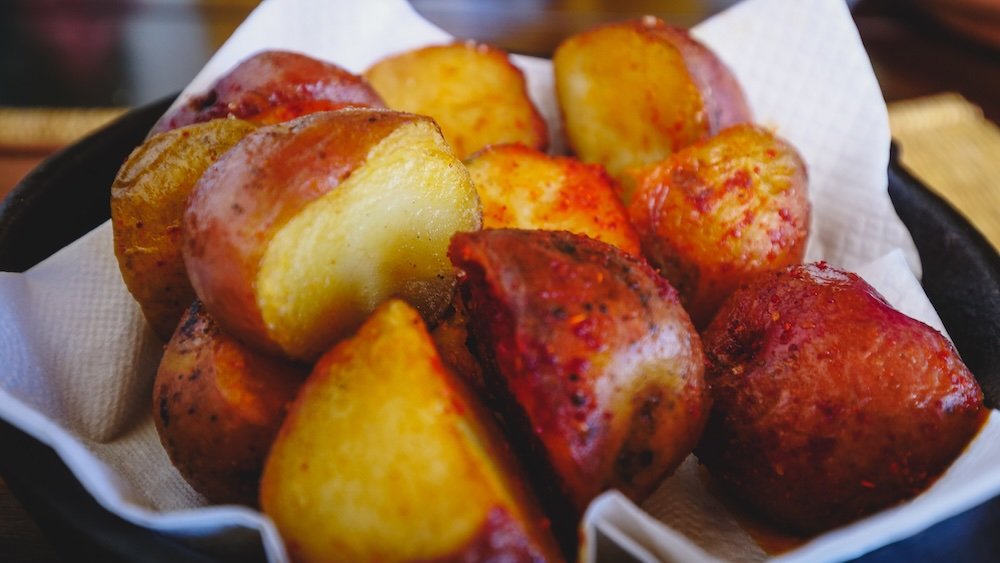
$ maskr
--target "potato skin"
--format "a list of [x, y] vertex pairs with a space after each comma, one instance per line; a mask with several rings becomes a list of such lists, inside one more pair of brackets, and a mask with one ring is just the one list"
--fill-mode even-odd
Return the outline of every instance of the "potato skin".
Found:
[[810, 226], [810, 207], [806, 166], [793, 146], [762, 128], [751, 125], [737, 125], [723, 131], [716, 136], [683, 149], [638, 175], [638, 186], [629, 208], [629, 215], [641, 238], [643, 253], [653, 266], [677, 288], [696, 326], [702, 328], [708, 324], [724, 299], [741, 284], [763, 273], [777, 270], [803, 260]]
[[582, 161], [601, 163], [615, 177], [622, 180], [630, 169], [655, 163], [687, 145], [708, 137], [729, 126], [751, 121], [751, 113], [739, 84], [728, 68], [713, 52], [682, 29], [670, 26], [657, 18], [649, 16], [640, 19], [603, 25], [570, 37], [559, 45], [553, 58], [557, 94], [566, 127], [568, 141], [574, 152]]
[[214, 503], [235, 503], [256, 506], [260, 476], [266, 455], [285, 415], [287, 404], [291, 402], [307, 373], [307, 367], [280, 362], [255, 352], [223, 333], [196, 301], [187, 311], [165, 350], [154, 383], [153, 404], [154, 420], [162, 443], [173, 463], [192, 487]]
[[115, 252], [125, 285], [139, 303], [147, 320], [162, 340], [169, 341], [183, 313], [196, 297], [188, 279], [181, 252], [181, 221], [188, 198], [195, 184], [205, 170], [256, 126], [243, 120], [229, 119], [191, 125], [153, 136], [132, 152], [117, 174], [111, 189], [111, 213]]
[[820, 263], [793, 266], [740, 288], [724, 305], [703, 336], [708, 362], [706, 373], [716, 403], [696, 455], [722, 485], [780, 527], [797, 533], [812, 533], [840, 525], [918, 494], [939, 476], [962, 451], [985, 421], [982, 390], [943, 335], [891, 308], [878, 293], [857, 276]]
[[301, 54], [287, 51], [268, 50], [257, 53], [244, 60], [217, 81], [210, 91], [189, 101], [161, 118], [154, 127], [151, 135], [186, 125], [221, 118], [234, 117], [265, 124], [271, 124], [319, 111], [333, 110], [351, 106], [385, 107], [382, 101], [364, 79], [336, 65]]
[[674, 290], [644, 263], [607, 244], [567, 232], [500, 230], [456, 234], [448, 255], [466, 276], [460, 286], [469, 310], [472, 330], [487, 368], [487, 381], [499, 398], [508, 401], [505, 418], [514, 421], [513, 428], [555, 471], [559, 488], [578, 517], [594, 497], [612, 486], [640, 501], [691, 451], [699, 437], [711, 403], [703, 379], [703, 355], [700, 341]]

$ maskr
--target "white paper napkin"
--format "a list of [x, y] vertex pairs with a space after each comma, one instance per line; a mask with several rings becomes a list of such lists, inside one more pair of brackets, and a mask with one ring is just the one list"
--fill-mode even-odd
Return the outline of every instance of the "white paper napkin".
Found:
[[[150, 387], [161, 349], [123, 285], [113, 254], [110, 224], [105, 224], [24, 274], [0, 274], [0, 416], [53, 447], [100, 504], [129, 520], [173, 535], [209, 553], [246, 560], [264, 553], [270, 561], [286, 561], [285, 550], [271, 522], [254, 511], [238, 507], [206, 507], [204, 499], [189, 487], [170, 464], [152, 426]], [[742, 82], [758, 120], [795, 143], [809, 166], [814, 211], [809, 256], [852, 269], [900, 248], [865, 274], [887, 297], [912, 315], [929, 315], [929, 305], [909, 270], [919, 271], [919, 262], [910, 238], [893, 211], [885, 189], [889, 136], [884, 103], [848, 11], [840, 0], [750, 0], [699, 26], [694, 33], [717, 51]], [[449, 39], [447, 34], [421, 19], [403, 0], [356, 2], [348, 0], [267, 0], [250, 16], [181, 95], [198, 94], [244, 57], [263, 48], [291, 49], [332, 61], [358, 73], [385, 54]], [[711, 557], [760, 559], [765, 556], [711, 496], [690, 483], [697, 468], [689, 462], [640, 510], [612, 492], [595, 502], [588, 513], [587, 534], [647, 556], [688, 560]], [[1000, 492], [1000, 479], [986, 467], [1000, 462], [997, 416], [939, 485], [909, 504], [815, 539], [783, 558], [837, 559], [882, 545]], [[526, 72], [530, 93], [549, 122], [555, 150], [562, 148], [549, 61], [517, 56], [513, 60]], [[666, 509], [680, 505], [693, 507], [684, 511]]]

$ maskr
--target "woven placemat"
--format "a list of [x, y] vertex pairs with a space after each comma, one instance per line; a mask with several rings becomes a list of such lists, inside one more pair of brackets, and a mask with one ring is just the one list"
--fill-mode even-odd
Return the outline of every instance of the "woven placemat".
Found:
[[901, 163], [906, 169], [949, 202], [973, 224], [1000, 251], [1000, 128], [985, 118], [981, 110], [958, 94], [951, 93], [897, 102], [889, 104], [889, 117], [892, 134], [900, 149]]
[[0, 148], [11, 150], [50, 150], [70, 144], [111, 121], [125, 112], [124, 108], [79, 109], [73, 108], [22, 108], [0, 107]]

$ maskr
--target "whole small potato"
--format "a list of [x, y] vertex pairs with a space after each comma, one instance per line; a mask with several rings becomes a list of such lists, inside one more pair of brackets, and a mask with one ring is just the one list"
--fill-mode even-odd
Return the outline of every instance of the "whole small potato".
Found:
[[140, 305], [145, 317], [159, 337], [165, 341], [171, 337], [181, 316], [196, 296], [189, 282], [181, 251], [181, 221], [188, 198], [195, 184], [205, 170], [256, 126], [243, 120], [227, 119], [191, 125], [153, 136], [134, 151], [120, 169], [111, 188], [111, 214], [115, 252], [125, 285]]
[[273, 50], [266, 50], [248, 57], [220, 78], [207, 93], [189, 100], [163, 116], [154, 127], [151, 133], [158, 133], [186, 125], [221, 118], [233, 117], [265, 124], [273, 124], [311, 113], [358, 106], [373, 107], [384, 107], [382, 100], [364, 79], [334, 64], [294, 52]]
[[639, 234], [644, 255], [677, 289], [696, 326], [702, 329], [710, 321], [723, 300], [741, 284], [762, 273], [780, 269], [803, 260], [810, 226], [810, 208], [806, 167], [794, 147], [766, 130], [752, 125], [737, 125], [723, 131], [714, 137], [683, 149], [638, 175], [638, 187], [629, 207], [630, 217]]
[[936, 479], [964, 449], [984, 422], [983, 393], [949, 341], [933, 329], [898, 312], [859, 277], [820, 263], [793, 266], [765, 277], [735, 292], [703, 335], [708, 364], [706, 374], [715, 402], [707, 428], [695, 454], [723, 486], [782, 529], [809, 534], [837, 526], [914, 496]]
[[682, 29], [670, 26], [650, 16], [637, 20], [603, 25], [568, 38], [557, 49], [553, 58], [556, 90], [570, 146], [583, 161], [601, 163], [616, 178], [622, 179], [629, 170], [658, 162], [685, 146], [708, 137], [733, 124], [751, 121], [751, 115], [740, 85], [725, 64], [708, 48]]
[[[553, 481], [567, 507], [553, 521], [558, 531], [568, 519], [574, 532], [576, 521], [593, 498], [606, 489], [615, 488], [640, 502], [691, 452], [700, 435], [710, 404], [704, 380], [701, 342], [673, 289], [644, 262], [608, 244], [564, 231], [493, 229], [455, 235], [448, 254], [464, 274], [461, 289], [480, 356], [487, 367], [486, 383], [505, 403], [500, 410], [536, 465], [531, 472], [544, 480], [548, 471], [554, 471], [553, 479], [539, 485], [544, 489]], [[561, 504], [558, 496], [546, 500], [553, 508]]]
[[154, 419], [161, 441], [171, 460], [192, 487], [214, 503], [238, 503], [256, 507], [259, 481], [265, 457], [285, 415], [287, 406], [292, 400], [308, 372], [307, 367], [281, 362], [255, 352], [222, 332], [196, 301], [186, 313], [164, 352], [154, 383], [153, 407]]

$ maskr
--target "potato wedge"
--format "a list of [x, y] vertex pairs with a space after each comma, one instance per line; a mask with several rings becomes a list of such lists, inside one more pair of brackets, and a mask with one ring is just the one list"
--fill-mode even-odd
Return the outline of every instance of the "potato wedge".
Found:
[[503, 51], [487, 45], [468, 41], [422, 48], [390, 57], [374, 64], [364, 75], [390, 108], [431, 116], [438, 122], [446, 139], [462, 159], [491, 144], [518, 142], [544, 151], [548, 143], [547, 125], [528, 96], [523, 75]]
[[603, 164], [613, 176], [622, 180], [628, 169], [658, 162], [683, 147], [714, 134], [727, 126], [752, 120], [740, 85], [725, 65], [715, 54], [682, 29], [669, 26], [657, 18], [648, 16], [639, 20], [604, 25], [566, 39], [557, 49], [553, 58], [556, 88], [570, 145], [581, 160]]
[[111, 212], [115, 253], [126, 286], [141, 306], [144, 316], [162, 340], [169, 340], [182, 314], [196, 297], [188, 279], [181, 252], [181, 221], [188, 197], [203, 172], [224, 153], [256, 127], [252, 123], [233, 119], [196, 124], [152, 137], [133, 152], [117, 174], [111, 189]]
[[810, 208], [807, 172], [803, 161], [793, 146], [764, 129], [751, 125], [736, 125], [714, 137], [681, 150], [662, 163], [637, 174], [637, 191], [629, 208], [630, 216], [641, 237], [644, 255], [681, 293], [683, 303], [700, 329], [706, 326], [724, 299], [740, 285], [765, 272], [776, 271], [803, 260], [810, 226]]
[[382, 100], [364, 79], [336, 65], [295, 52], [268, 50], [250, 56], [219, 79], [207, 93], [192, 99], [164, 115], [152, 129], [154, 134], [186, 125], [220, 118], [233, 117], [270, 125], [306, 114], [349, 107], [384, 107]]
[[400, 300], [393, 300], [381, 306], [352, 338], [345, 340], [322, 357], [294, 403], [267, 460], [261, 487], [261, 502], [264, 512], [274, 520], [295, 561], [531, 561], [560, 559], [544, 519], [488, 414], [455, 376], [444, 367], [417, 312]]
[[672, 287], [641, 260], [600, 241], [566, 232], [513, 230], [488, 230], [455, 235], [448, 254], [464, 273], [461, 292], [469, 310], [470, 326], [486, 368], [486, 382], [503, 402], [499, 408], [532, 464], [528, 472], [542, 480], [538, 486], [561, 539], [574, 533], [577, 520], [592, 499], [606, 489], [615, 488], [639, 502], [690, 453], [701, 434], [711, 404], [703, 378], [704, 360], [700, 340]]
[[256, 507], [260, 477], [266, 455], [290, 404], [308, 372], [308, 367], [278, 361], [255, 352], [222, 332], [196, 301], [188, 310], [165, 350], [154, 382], [153, 403], [154, 421], [162, 443], [173, 463], [192, 487], [214, 503], [238, 503]]
[[398, 295], [415, 305], [427, 319], [436, 319], [450, 303], [456, 278], [445, 253], [454, 232], [476, 230], [481, 226], [480, 202], [465, 167], [453, 154], [431, 118], [384, 110], [354, 108], [314, 114], [257, 130], [209, 169], [194, 188], [184, 220], [184, 257], [194, 289], [214, 318], [229, 332], [258, 348], [299, 360], [312, 361], [336, 341], [352, 333], [381, 302]]
[[483, 205], [483, 227], [555, 230], [564, 230], [588, 236], [612, 244], [633, 255], [640, 255], [639, 238], [631, 224], [613, 181], [599, 165], [589, 165], [567, 157], [554, 157], [522, 145], [505, 144], [491, 146], [473, 155], [466, 163]]

